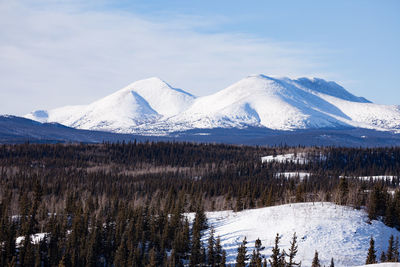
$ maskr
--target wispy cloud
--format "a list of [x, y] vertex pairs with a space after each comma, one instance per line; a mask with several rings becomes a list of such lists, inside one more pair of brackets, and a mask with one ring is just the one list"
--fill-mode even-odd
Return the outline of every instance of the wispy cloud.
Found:
[[93, 9], [79, 2], [60, 3], [53, 1], [43, 1], [35, 5], [13, 1], [2, 1], [0, 5], [0, 26], [2, 30], [0, 37], [0, 113], [23, 114], [38, 108], [52, 108], [63, 105], [87, 103], [112, 92], [133, 81], [153, 76], [157, 76], [196, 95], [205, 95], [219, 90], [249, 74], [264, 73], [273, 75], [302, 76], [318, 75], [317, 69], [321, 67], [319, 49], [308, 44], [283, 43], [265, 38], [230, 32], [210, 33], [201, 29], [211, 28], [221, 22], [221, 18], [205, 18], [180, 15], [171, 20], [154, 19], [116, 9]]

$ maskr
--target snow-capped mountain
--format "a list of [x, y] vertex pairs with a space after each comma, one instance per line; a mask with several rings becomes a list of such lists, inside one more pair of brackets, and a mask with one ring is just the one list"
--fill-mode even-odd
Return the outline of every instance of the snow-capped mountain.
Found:
[[311, 79], [305, 78], [295, 79], [270, 77], [263, 75], [252, 75], [212, 95], [196, 98], [192, 95], [182, 90], [174, 88], [157, 78], [152, 78], [138, 81], [112, 94], [86, 106], [69, 106], [47, 111], [34, 111], [24, 117], [43, 122], [57, 122], [68, 126], [82, 129], [103, 130], [124, 133], [163, 135], [174, 132], [195, 129], [230, 128], [237, 128], [241, 129], [249, 127], [266, 128], [276, 130], [317, 129], [325, 128], [336, 129], [353, 127], [389, 131], [400, 132], [400, 106], [374, 104], [364, 98], [354, 96], [338, 84], [315, 78]]
[[46, 111], [41, 110], [33, 112], [24, 117], [42, 122], [57, 122], [72, 127], [82, 129], [101, 130], [125, 133], [130, 133], [135, 132], [136, 127], [142, 124], [152, 124], [165, 117], [169, 117], [177, 114], [181, 112], [191, 105], [195, 98], [194, 96], [182, 90], [174, 88], [157, 78], [149, 78], [149, 79], [137, 81], [114, 93], [88, 105], [80, 106], [68, 106]]

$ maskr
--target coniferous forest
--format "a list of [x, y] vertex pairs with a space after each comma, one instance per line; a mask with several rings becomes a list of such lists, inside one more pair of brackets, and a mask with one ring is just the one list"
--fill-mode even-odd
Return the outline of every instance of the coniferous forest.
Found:
[[[232, 209], [236, 211], [253, 208], [300, 202], [326, 201], [366, 210], [370, 219], [381, 219], [386, 225], [400, 229], [400, 148], [349, 148], [327, 147], [260, 147], [183, 143], [131, 143], [76, 144], [29, 144], [0, 146], [0, 266], [225, 266], [226, 256], [219, 237], [212, 234], [207, 242], [202, 241], [202, 231], [208, 228], [205, 211]], [[279, 255], [279, 234], [274, 259], [263, 262], [259, 256], [263, 245], [255, 243], [256, 250], [246, 254], [246, 239], [238, 248], [237, 267], [247, 263], [253, 266], [296, 266], [295, 255]], [[287, 154], [302, 155], [307, 161], [261, 162], [261, 156]], [[398, 260], [398, 249], [395, 238], [389, 245], [390, 251], [384, 255], [383, 261], [393, 261]], [[298, 171], [310, 173], [308, 177], [285, 177], [280, 173]], [[393, 179], [363, 179], [359, 177], [389, 174]], [[194, 220], [190, 222], [184, 214], [194, 212]], [[370, 254], [367, 260], [376, 261], [380, 257]], [[317, 250], [314, 265], [319, 267]], [[294, 237], [293, 252], [297, 249]], [[43, 233], [40, 239], [37, 233]]]

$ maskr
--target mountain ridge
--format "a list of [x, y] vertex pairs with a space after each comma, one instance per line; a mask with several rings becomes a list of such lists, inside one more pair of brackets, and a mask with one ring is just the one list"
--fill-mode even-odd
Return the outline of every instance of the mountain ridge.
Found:
[[354, 127], [384, 131], [400, 132], [400, 106], [381, 105], [375, 104], [364, 98], [355, 96], [338, 84], [318, 78], [302, 78], [296, 79], [271, 77], [261, 74], [249, 76], [213, 94], [207, 96], [197, 97], [181, 89], [176, 89], [164, 81], [155, 77], [137, 81], [119, 90], [88, 105], [63, 107], [47, 111], [43, 110], [33, 111], [24, 117], [42, 122], [55, 122], [79, 129], [97, 130], [121, 133], [167, 136], [175, 132], [196, 129], [231, 128], [243, 129], [249, 127], [255, 127], [286, 131], [303, 129], [346, 128]]

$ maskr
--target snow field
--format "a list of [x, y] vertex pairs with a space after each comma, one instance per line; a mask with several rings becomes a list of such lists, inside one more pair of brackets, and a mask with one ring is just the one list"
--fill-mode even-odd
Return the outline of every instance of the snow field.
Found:
[[[255, 239], [260, 238], [265, 249], [261, 252], [268, 259], [271, 255], [275, 237], [278, 232], [281, 237], [280, 248], [288, 251], [294, 231], [298, 237], [298, 246], [299, 250], [296, 259], [302, 262], [302, 266], [310, 266], [316, 249], [319, 253], [319, 257], [322, 265], [328, 266], [332, 256], [336, 266], [355, 266], [364, 265], [369, 245], [369, 240], [371, 236], [375, 239], [375, 247], [378, 255], [387, 249], [387, 243], [390, 235], [400, 236], [400, 232], [395, 229], [385, 226], [382, 222], [376, 221], [368, 222], [367, 215], [364, 211], [324, 202], [315, 203], [299, 203], [249, 210], [245, 210], [240, 212], [226, 211], [210, 212], [206, 213], [209, 225], [215, 228], [215, 237], [220, 236], [223, 247], [227, 253], [227, 263], [235, 263], [238, 246], [246, 236], [248, 243], [248, 254], [253, 253]], [[208, 231], [203, 238], [203, 242], [207, 243]], [[189, 218], [193, 219], [194, 214], [188, 214]]]

